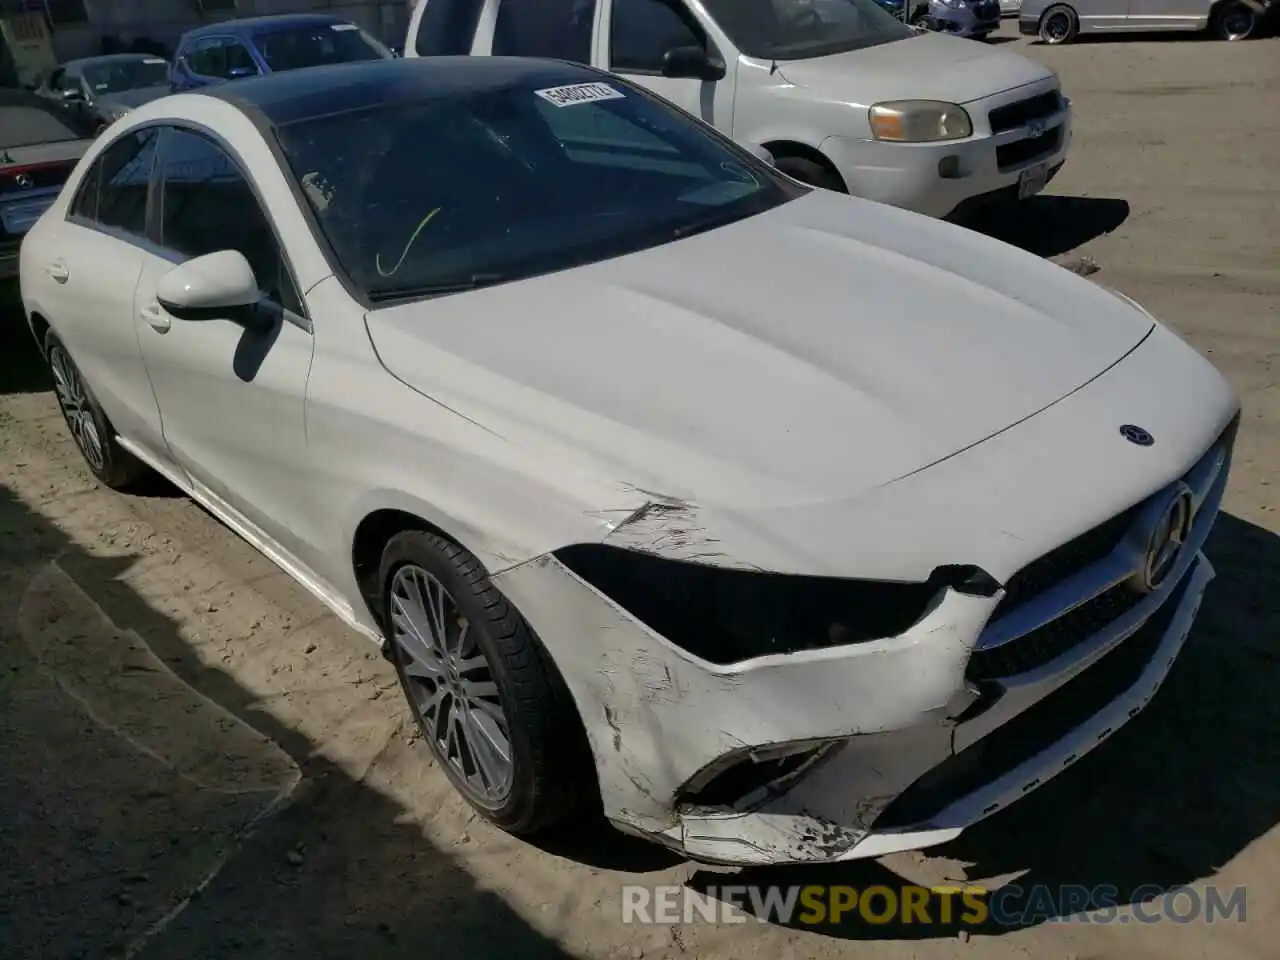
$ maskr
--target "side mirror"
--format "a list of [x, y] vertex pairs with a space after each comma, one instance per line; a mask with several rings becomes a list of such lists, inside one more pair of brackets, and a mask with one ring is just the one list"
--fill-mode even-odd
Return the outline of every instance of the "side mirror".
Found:
[[247, 66], [231, 68], [228, 72], [228, 79], [239, 79], [257, 75], [258, 71], [253, 67]]
[[163, 275], [157, 284], [156, 297], [161, 307], [176, 318], [185, 320], [230, 319], [247, 326], [252, 326], [256, 307], [262, 296], [251, 266], [239, 251], [224, 250], [192, 259]]
[[769, 149], [762, 145], [753, 143], [742, 144], [750, 153], [763, 162], [772, 167], [776, 166], [776, 158]]
[[78, 88], [72, 88], [62, 90], [61, 95], [63, 102], [70, 102], [83, 101], [85, 98], [82, 90]]
[[726, 66], [722, 60], [710, 57], [705, 50], [697, 46], [688, 46], [671, 49], [663, 56], [662, 75], [669, 78], [686, 78], [712, 82], [723, 79], [726, 75]]

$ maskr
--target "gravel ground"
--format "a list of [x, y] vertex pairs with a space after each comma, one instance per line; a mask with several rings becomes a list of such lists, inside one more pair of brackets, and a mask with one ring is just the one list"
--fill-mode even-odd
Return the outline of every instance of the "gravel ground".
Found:
[[622, 883], [725, 883], [725, 878], [595, 827], [530, 847], [475, 821], [416, 742], [388, 667], [309, 596], [193, 504], [163, 489], [127, 498], [97, 489], [81, 466], [12, 307], [0, 314], [0, 862], [0, 955], [9, 960], [140, 956], [146, 958], [492, 957], [886, 958], [1018, 957], [1177, 960], [1275, 957], [1280, 923], [1280, 798], [1277, 640], [1280, 627], [1280, 213], [1274, 159], [1280, 156], [1280, 39], [1229, 45], [1198, 40], [1095, 42], [1047, 51], [1009, 37], [1009, 42], [1059, 69], [1076, 108], [1077, 142], [1053, 190], [1009, 219], [979, 225], [1134, 296], [1185, 334], [1229, 375], [1244, 398], [1245, 416], [1224, 514], [1209, 549], [1219, 571], [1188, 649], [1151, 709], [1067, 775], [933, 855], [835, 868], [747, 873], [736, 882], [884, 884], [952, 879], [1115, 885], [1123, 904], [1141, 884], [1248, 885], [1247, 924], [1043, 924], [960, 937], [951, 927], [905, 928], [848, 924], [799, 931], [769, 924], [626, 927], [619, 921]]

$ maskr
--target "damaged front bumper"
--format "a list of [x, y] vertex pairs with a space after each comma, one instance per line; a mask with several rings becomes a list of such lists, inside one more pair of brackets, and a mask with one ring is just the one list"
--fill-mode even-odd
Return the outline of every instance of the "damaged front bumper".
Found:
[[[697, 860], [733, 864], [788, 864], [865, 858], [942, 843], [1046, 782], [1107, 738], [1150, 702], [1184, 643], [1214, 570], [1200, 550], [1216, 519], [1226, 481], [1238, 416], [1187, 474], [1129, 509], [1044, 556], [1011, 578], [995, 597], [978, 597], [946, 588], [916, 625], [893, 638], [715, 666], [669, 643], [550, 555], [506, 571], [494, 579], [539, 632], [579, 706], [595, 758], [605, 814], [620, 828], [666, 844]], [[1150, 565], [1170, 517], [1184, 516], [1179, 549], [1155, 583]]]

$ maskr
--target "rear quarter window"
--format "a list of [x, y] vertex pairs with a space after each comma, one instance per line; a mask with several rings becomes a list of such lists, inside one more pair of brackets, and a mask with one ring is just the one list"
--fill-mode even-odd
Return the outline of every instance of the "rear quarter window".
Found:
[[485, 0], [421, 0], [425, 5], [419, 24], [414, 43], [415, 52], [420, 56], [465, 55], [470, 53]]
[[590, 65], [596, 0], [501, 0], [497, 15], [491, 52], [495, 56], [521, 56], [560, 59]]

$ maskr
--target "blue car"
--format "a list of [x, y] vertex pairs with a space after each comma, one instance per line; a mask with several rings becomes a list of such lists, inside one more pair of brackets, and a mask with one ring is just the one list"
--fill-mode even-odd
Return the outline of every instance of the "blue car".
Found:
[[929, 0], [927, 8], [918, 13], [913, 21], [928, 29], [973, 39], [984, 39], [999, 27], [1001, 16], [1001, 0]]
[[324, 14], [290, 14], [240, 19], [202, 26], [187, 32], [180, 38], [169, 77], [170, 90], [180, 91], [257, 75], [321, 65], [392, 58], [394, 54], [382, 43], [356, 25], [336, 16]]

